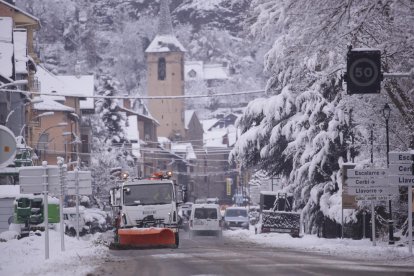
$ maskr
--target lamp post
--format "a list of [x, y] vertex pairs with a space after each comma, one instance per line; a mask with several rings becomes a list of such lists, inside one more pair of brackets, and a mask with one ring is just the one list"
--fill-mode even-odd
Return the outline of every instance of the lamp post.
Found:
[[3, 89], [9, 86], [13, 86], [24, 85], [28, 84], [28, 80], [17, 80], [15, 81], [1, 85], [0, 84], [0, 89]]
[[39, 145], [41, 137], [45, 134], [47, 133], [47, 131], [53, 128], [58, 127], [63, 127], [68, 125], [68, 123], [64, 122], [60, 122], [62, 123], [59, 123], [55, 125], [49, 127], [42, 131], [39, 136], [36, 144], [36, 149], [39, 149]]
[[[387, 169], [389, 166], [389, 121], [391, 110], [390, 106], [386, 102], [382, 111], [382, 114], [385, 120], [386, 126], [386, 143], [387, 161]], [[389, 199], [389, 218], [388, 222], [389, 230], [389, 244], [394, 244], [393, 233], [393, 225], [392, 214], [391, 199]]]
[[[80, 138], [76, 133], [69, 131], [71, 132], [66, 132], [62, 133], [62, 136], [73, 136], [74, 138], [75, 139], [68, 144], [75, 144], [76, 146], [76, 160], [78, 169], [80, 167], [79, 150], [79, 144], [81, 144], [82, 143]], [[66, 148], [67, 142], [65, 139], [65, 160], [66, 158]]]

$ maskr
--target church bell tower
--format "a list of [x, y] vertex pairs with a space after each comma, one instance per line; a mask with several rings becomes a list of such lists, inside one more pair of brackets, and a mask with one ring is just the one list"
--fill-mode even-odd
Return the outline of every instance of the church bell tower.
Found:
[[[167, 0], [161, 0], [158, 30], [157, 34], [146, 50], [147, 72], [147, 88], [148, 96], [184, 96], [184, 55], [186, 50], [183, 46], [177, 39], [173, 32], [171, 16]], [[170, 138], [172, 140], [179, 140], [183, 138], [185, 134], [184, 119], [184, 109], [185, 107], [183, 98], [175, 99], [163, 99], [149, 100], [149, 109], [151, 114], [160, 124], [157, 131], [158, 135]]]

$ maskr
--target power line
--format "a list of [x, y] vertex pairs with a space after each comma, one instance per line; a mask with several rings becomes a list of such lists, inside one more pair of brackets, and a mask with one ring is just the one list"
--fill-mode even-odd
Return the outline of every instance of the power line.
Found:
[[112, 96], [96, 95], [88, 96], [76, 94], [72, 95], [56, 93], [45, 93], [29, 91], [18, 90], [8, 89], [0, 89], [0, 93], [1, 92], [24, 93], [53, 96], [77, 97], [82, 98], [108, 99], [131, 99], [129, 100], [138, 99], [144, 100], [175, 99], [198, 98], [224, 97], [232, 95], [258, 94], [265, 93], [265, 90], [260, 90], [244, 91], [225, 93], [208, 94], [200, 95], [190, 95], [168, 96]]

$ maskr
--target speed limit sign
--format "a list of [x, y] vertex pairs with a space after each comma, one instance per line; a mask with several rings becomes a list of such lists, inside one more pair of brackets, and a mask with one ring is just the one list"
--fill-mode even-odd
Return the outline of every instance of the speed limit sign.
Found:
[[363, 48], [359, 49], [352, 49], [348, 52], [347, 59], [347, 79], [346, 77], [347, 85], [347, 94], [369, 94], [380, 93], [380, 89], [382, 77], [381, 70], [381, 53], [379, 50], [375, 50]]

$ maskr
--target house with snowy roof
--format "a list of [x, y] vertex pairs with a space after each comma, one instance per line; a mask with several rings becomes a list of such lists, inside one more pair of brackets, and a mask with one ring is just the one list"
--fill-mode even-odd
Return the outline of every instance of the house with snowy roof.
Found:
[[118, 104], [118, 111], [124, 113], [126, 118], [127, 118], [125, 127], [126, 133], [126, 137], [128, 140], [131, 153], [136, 162], [134, 162], [140, 166], [136, 168], [138, 176], [150, 176], [153, 171], [145, 167], [148, 157], [145, 153], [146, 148], [155, 148], [158, 146], [157, 139], [157, 128], [159, 125], [158, 121], [152, 117], [148, 110], [147, 106], [139, 99], [135, 100], [125, 99]]
[[202, 148], [203, 144], [203, 127], [199, 119], [195, 110], [186, 110], [185, 113], [185, 140], [190, 142], [194, 147], [198, 148]]
[[[36, 91], [36, 84], [33, 77], [36, 69], [36, 64], [38, 58], [34, 50], [34, 32], [40, 28], [40, 23], [39, 19], [15, 6], [12, 0], [6, 1], [0, 0], [0, 86], [6, 88], [23, 90], [24, 91]], [[13, 93], [7, 92], [5, 93], [0, 93], [0, 123], [10, 128], [16, 136], [20, 135], [22, 127], [25, 123], [25, 108], [29, 101], [29, 95], [25, 93]], [[27, 84], [12, 85], [17, 80], [27, 80]]]
[[65, 76], [55, 75], [47, 70], [43, 66], [39, 65], [35, 76], [41, 94], [38, 98], [39, 102], [34, 104], [29, 114], [28, 133], [28, 142], [37, 152], [39, 161], [47, 160], [49, 164], [56, 164], [58, 155], [64, 157], [66, 163], [80, 159], [86, 166], [90, 164], [90, 145], [92, 141], [92, 137], [90, 121], [86, 120], [85, 116], [94, 112], [94, 102], [92, 97], [87, 98], [94, 95], [94, 75]]
[[222, 64], [206, 64], [202, 61], [186, 61], [184, 66], [184, 70], [185, 78], [187, 82], [196, 81], [202, 81], [206, 82], [208, 87], [212, 87], [216, 86], [224, 81], [229, 80], [230, 76], [228, 67], [226, 63]]

